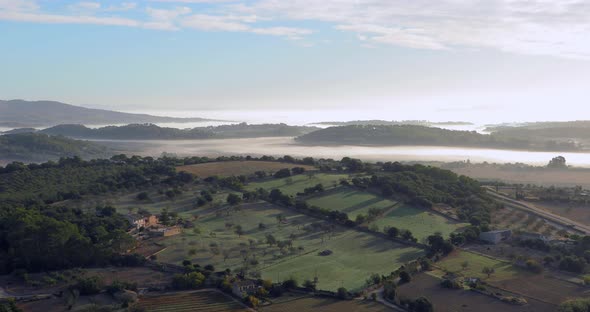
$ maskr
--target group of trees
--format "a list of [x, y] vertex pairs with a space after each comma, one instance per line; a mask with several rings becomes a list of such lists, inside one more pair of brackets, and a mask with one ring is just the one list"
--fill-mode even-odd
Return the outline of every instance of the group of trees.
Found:
[[12, 163], [0, 169], [0, 252], [0, 272], [8, 272], [18, 269], [33, 271], [50, 270], [92, 265], [119, 264], [129, 264], [119, 255], [130, 249], [136, 241], [126, 233], [129, 223], [112, 207], [99, 207], [94, 211], [84, 211], [80, 209], [63, 207], [56, 203], [65, 199], [75, 199], [87, 194], [98, 194], [122, 190], [132, 190], [153, 185], [162, 185], [174, 187], [193, 181], [184, 174], [175, 172], [172, 162], [164, 159], [133, 157], [129, 158], [123, 155], [119, 155], [107, 160], [84, 161], [77, 157], [39, 164]]

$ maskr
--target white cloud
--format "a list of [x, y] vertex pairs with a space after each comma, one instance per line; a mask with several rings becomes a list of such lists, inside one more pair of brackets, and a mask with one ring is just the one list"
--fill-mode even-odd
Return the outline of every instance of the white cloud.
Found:
[[106, 25], [117, 26], [140, 27], [141, 23], [131, 19], [112, 17], [79, 16], [57, 15], [51, 14], [20, 12], [10, 12], [0, 11], [0, 20], [4, 20], [24, 22], [63, 24], [87, 24]]
[[233, 9], [246, 14], [254, 14], [264, 17], [271, 17], [276, 20], [305, 21], [318, 21], [332, 24], [336, 29], [356, 33], [363, 43], [388, 44], [412, 48], [427, 49], [488, 48], [517, 53], [551, 55], [565, 57], [590, 58], [590, 42], [586, 39], [590, 31], [590, 3], [582, 0], [553, 1], [549, 0], [497, 0], [475, 1], [441, 0], [437, 1], [419, 0], [324, 0], [320, 2], [313, 0], [261, 0], [249, 5], [234, 5]]
[[137, 8], [137, 3], [135, 2], [124, 2], [118, 5], [112, 5], [106, 8], [106, 11], [128, 11]]
[[68, 6], [69, 9], [75, 11], [84, 11], [97, 10], [101, 8], [101, 4], [98, 2], [94, 2], [82, 1], [84, 2], [80, 2], [72, 4]]
[[[106, 7], [95, 1], [83, 1], [70, 6], [79, 9], [71, 14], [51, 14], [44, 12], [34, 0], [0, 0], [0, 19], [19, 20], [30, 22], [92, 23], [169, 30], [185, 28], [207, 31], [247, 32], [263, 35], [280, 36], [292, 39], [300, 39], [316, 31], [299, 27], [301, 22], [320, 22], [341, 31], [351, 33], [359, 39], [359, 44], [370, 46], [392, 45], [418, 49], [452, 49], [493, 49], [515, 53], [590, 59], [590, 3], [585, 0], [497, 0], [475, 1], [451, 0], [288, 0], [150, 0], [156, 7], [147, 7], [143, 12], [145, 16], [135, 14], [131, 17], [103, 17], [106, 13], [130, 11], [140, 13], [136, 2], [125, 2], [119, 5]], [[192, 4], [209, 3], [205, 7]]]
[[34, 1], [22, 0], [0, 0], [0, 10], [13, 11], [27, 11], [36, 10], [40, 7]]

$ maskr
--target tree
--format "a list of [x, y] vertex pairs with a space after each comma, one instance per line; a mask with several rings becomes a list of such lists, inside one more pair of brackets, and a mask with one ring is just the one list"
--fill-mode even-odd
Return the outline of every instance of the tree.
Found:
[[401, 271], [399, 275], [401, 284], [402, 283], [407, 283], [411, 281], [411, 275], [406, 271]]
[[173, 278], [172, 284], [173, 288], [179, 290], [194, 289], [202, 285], [203, 281], [205, 280], [205, 276], [199, 272], [192, 272], [184, 274], [176, 274]]
[[244, 233], [244, 232], [241, 225], [237, 225], [235, 228], [235, 232], [240, 238]]
[[149, 200], [149, 196], [147, 192], [142, 192], [137, 195], [137, 199], [140, 201], [144, 201]]
[[307, 289], [309, 291], [315, 291], [316, 289], [316, 285], [313, 281], [309, 280], [305, 280], [303, 284], [303, 287]]
[[567, 168], [566, 159], [562, 156], [558, 156], [553, 158], [552, 158], [547, 166], [548, 168], [552, 168], [561, 169]]
[[411, 311], [420, 312], [433, 312], [434, 308], [432, 304], [427, 298], [423, 297], [419, 297], [413, 302]]
[[339, 287], [337, 291], [337, 297], [340, 299], [347, 299], [349, 298], [349, 294], [347, 289], [343, 287]]
[[487, 267], [487, 266], [482, 269], [482, 273], [486, 274], [489, 279], [491, 275], [495, 273], [495, 269], [490, 267]]
[[387, 229], [387, 235], [392, 238], [397, 238], [399, 234], [399, 229], [395, 227], [391, 227]]
[[466, 270], [469, 265], [469, 262], [466, 260], [462, 262], [461, 265], [462, 269], [465, 270]]
[[272, 246], [276, 244], [277, 242], [276, 238], [271, 234], [267, 234], [266, 237], [266, 241], [269, 246]]
[[289, 177], [291, 176], [291, 172], [288, 168], [284, 168], [279, 170], [273, 175], [274, 177], [275, 178], [284, 178]]
[[237, 204], [241, 203], [242, 199], [241, 197], [233, 193], [229, 193], [231, 194], [228, 194], [227, 199], [226, 198], [227, 203], [231, 205], [232, 206], [239, 205]]

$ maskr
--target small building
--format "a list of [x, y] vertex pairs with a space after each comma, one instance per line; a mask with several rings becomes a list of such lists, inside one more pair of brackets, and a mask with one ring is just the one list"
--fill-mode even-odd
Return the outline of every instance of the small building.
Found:
[[508, 229], [503, 229], [505, 230], [498, 230], [486, 232], [481, 232], [479, 236], [480, 240], [494, 244], [498, 244], [499, 242], [508, 240], [512, 235], [512, 231]]
[[163, 227], [151, 229], [149, 229], [149, 235], [159, 237], [167, 237], [180, 234], [181, 232], [181, 228], [177, 226], [173, 226], [171, 227]]
[[246, 295], [250, 295], [255, 293], [258, 287], [255, 281], [251, 280], [239, 280], [235, 282], [234, 281], [232, 288], [232, 293], [236, 296], [242, 298], [246, 296]]
[[154, 226], [158, 224], [158, 218], [154, 215], [145, 216], [134, 214], [130, 214], [125, 216], [125, 217], [133, 227], [137, 229], [151, 227], [149, 226]]

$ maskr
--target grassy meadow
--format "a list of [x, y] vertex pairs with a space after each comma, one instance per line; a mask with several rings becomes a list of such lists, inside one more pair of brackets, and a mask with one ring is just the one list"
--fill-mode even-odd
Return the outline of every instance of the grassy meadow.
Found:
[[439, 231], [444, 237], [448, 237], [453, 232], [469, 224], [456, 222], [435, 213], [403, 204], [397, 206], [388, 213], [377, 219], [374, 223], [381, 229], [387, 226], [395, 227], [401, 229], [409, 229], [419, 241]]
[[305, 174], [297, 175], [286, 178], [278, 179], [272, 179], [264, 181], [250, 183], [245, 186], [245, 190], [253, 191], [259, 188], [263, 188], [269, 190], [276, 189], [280, 189], [283, 193], [294, 196], [299, 192], [303, 192], [305, 188], [312, 187], [318, 184], [322, 184], [326, 190], [338, 186], [340, 180], [349, 178], [349, 175], [345, 174], [308, 173]]
[[360, 214], [367, 215], [370, 208], [386, 209], [394, 207], [397, 203], [397, 202], [366, 192], [347, 187], [341, 187], [336, 191], [316, 197], [310, 198], [307, 202], [311, 205], [330, 210], [335, 210], [347, 213], [350, 219], [355, 220], [356, 216]]

